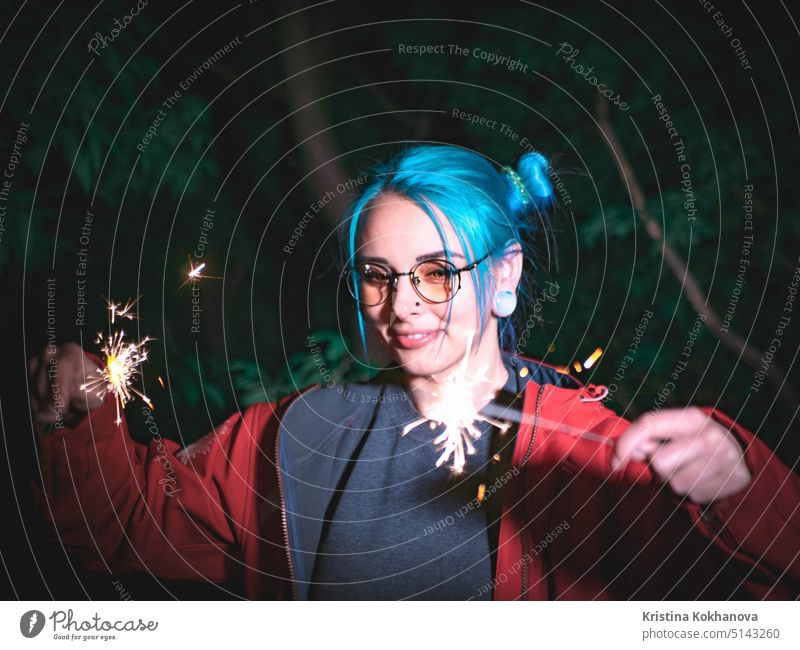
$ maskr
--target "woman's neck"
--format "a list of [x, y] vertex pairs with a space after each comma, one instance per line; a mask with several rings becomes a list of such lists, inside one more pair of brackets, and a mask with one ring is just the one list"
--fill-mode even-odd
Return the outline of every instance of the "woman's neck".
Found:
[[471, 395], [464, 395], [464, 399], [469, 399], [476, 411], [484, 407], [505, 385], [508, 379], [508, 371], [504, 363], [499, 347], [495, 345], [493, 350], [483, 351], [479, 348], [467, 361], [466, 370], [463, 368], [463, 358], [449, 368], [431, 377], [405, 376], [405, 386], [411, 400], [418, 412], [424, 415], [431, 413], [438, 400], [438, 386], [451, 381], [464, 381], [464, 387]]

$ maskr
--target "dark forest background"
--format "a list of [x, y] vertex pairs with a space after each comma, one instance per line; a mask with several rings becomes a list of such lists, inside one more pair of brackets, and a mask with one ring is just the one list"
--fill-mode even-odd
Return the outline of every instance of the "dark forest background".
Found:
[[[97, 31], [106, 38], [136, 2], [125, 1], [3, 4], [0, 74], [0, 167], [7, 165], [20, 124], [30, 124], [13, 177], [0, 243], [0, 341], [3, 347], [2, 423], [9, 471], [2, 485], [14, 512], [4, 536], [3, 561], [20, 598], [117, 598], [107, 577], [74, 573], [58, 546], [48, 546], [26, 487], [37, 463], [27, 410], [25, 361], [47, 343], [47, 280], [55, 278], [57, 341], [82, 341], [89, 350], [108, 320], [103, 297], [140, 297], [132, 334], [155, 336], [143, 381], [158, 411], [160, 430], [187, 444], [239, 407], [275, 398], [321, 380], [307, 337], [322, 341], [326, 363], [336, 376], [371, 373], [359, 364], [352, 305], [339, 283], [336, 225], [353, 191], [336, 189], [406, 141], [451, 143], [474, 149], [505, 165], [523, 152], [523, 138], [549, 157], [571, 199], [555, 216], [560, 267], [543, 265], [537, 280], [559, 282], [558, 299], [544, 302], [524, 354], [570, 367], [584, 383], [617, 384], [610, 407], [630, 418], [654, 407], [703, 307], [723, 318], [737, 294], [727, 335], [709, 318], [666, 405], [715, 404], [762, 437], [792, 467], [800, 455], [796, 419], [800, 312], [794, 312], [760, 391], [751, 390], [760, 361], [773, 339], [800, 255], [798, 200], [797, 18], [784, 3], [731, 2], [722, 7], [725, 28], [699, 2], [349, 2], [148, 3], [113, 40], [93, 53], [86, 48]], [[192, 332], [192, 286], [181, 287], [208, 208], [215, 212], [205, 251], [208, 278], [200, 282], [200, 332]], [[227, 597], [214, 586], [172, 584], [131, 577], [124, 581], [133, 597]], [[697, 216], [689, 220], [675, 148], [651, 98], [659, 93], [685, 146]], [[630, 105], [628, 111], [598, 100], [599, 92], [556, 53], [561, 42], [580, 50], [574, 58]], [[86, 325], [76, 328], [76, 273], [82, 247], [87, 249]], [[753, 184], [750, 266], [736, 284], [745, 230], [744, 187]], [[518, 59], [528, 70], [510, 70], [475, 56], [450, 53], [450, 44]], [[614, 379], [645, 311], [653, 312], [634, 360], [620, 381]], [[320, 200], [326, 205], [312, 218], [291, 255], [283, 252], [301, 218]], [[506, 124], [517, 136], [452, 116], [455, 109]], [[400, 45], [445, 44], [445, 54], [402, 55]], [[134, 407], [128, 413], [135, 436], [144, 441], [148, 434]], [[605, 353], [590, 370], [573, 368], [599, 346]], [[161, 109], [165, 115], [144, 151], [136, 150]], [[79, 241], [87, 209], [94, 218], [88, 245]], [[168, 110], [163, 103], [195, 73], [195, 79]], [[203, 69], [203, 62], [238, 37], [230, 51]], [[736, 55], [733, 38], [746, 53], [749, 71]]]

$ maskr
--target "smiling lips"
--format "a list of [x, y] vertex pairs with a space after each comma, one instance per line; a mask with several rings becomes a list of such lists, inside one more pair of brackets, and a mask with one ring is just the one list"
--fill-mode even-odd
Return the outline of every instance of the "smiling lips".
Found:
[[423, 330], [403, 332], [403, 333], [392, 330], [392, 333], [399, 346], [406, 349], [415, 349], [427, 345], [435, 339], [440, 330]]

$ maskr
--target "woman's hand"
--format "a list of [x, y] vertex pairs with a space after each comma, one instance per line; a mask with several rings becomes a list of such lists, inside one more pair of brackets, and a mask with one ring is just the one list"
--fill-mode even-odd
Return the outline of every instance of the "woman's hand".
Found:
[[738, 493], [751, 482], [751, 475], [745, 463], [742, 448], [732, 433], [696, 407], [663, 409], [656, 413], [647, 413], [636, 420], [616, 441], [612, 464], [615, 469], [630, 460], [647, 461], [658, 477], [670, 486], [675, 493], [686, 496], [697, 503], [705, 503]]
[[100, 367], [86, 355], [80, 346], [74, 343], [67, 343], [61, 346], [46, 347], [40, 356], [29, 361], [28, 366], [32, 408], [35, 426], [41, 431], [44, 426], [68, 421], [102, 404], [103, 400], [93, 393], [80, 390], [80, 386], [93, 376]]

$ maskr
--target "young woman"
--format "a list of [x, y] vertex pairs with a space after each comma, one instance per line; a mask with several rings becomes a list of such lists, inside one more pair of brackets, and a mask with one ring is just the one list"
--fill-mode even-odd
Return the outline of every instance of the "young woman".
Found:
[[[375, 169], [342, 226], [343, 279], [355, 301], [364, 346], [369, 332], [394, 361], [371, 382], [312, 387], [274, 404], [260, 404], [234, 415], [200, 441], [184, 448], [161, 436], [155, 414], [145, 410], [156, 438], [148, 447], [134, 443], [116, 420], [115, 405], [77, 390], [96, 362], [74, 345], [57, 350], [61, 399], [83, 414], [74, 425], [41, 434], [41, 511], [54, 523], [65, 545], [91, 569], [108, 572], [147, 571], [156, 576], [222, 582], [239, 580], [247, 597], [315, 599], [592, 599], [797, 598], [800, 578], [800, 480], [748, 431], [714, 408], [663, 409], [630, 423], [602, 406], [603, 389], [588, 387], [542, 363], [515, 354], [512, 320], [518, 295], [527, 301], [534, 258], [532, 240], [554, 200], [545, 159], [537, 153], [524, 154], [515, 169], [498, 169], [482, 156], [459, 147], [411, 146]], [[35, 419], [44, 424], [56, 418], [46, 400], [48, 359], [40, 360]], [[474, 429], [453, 433], [452, 422], [474, 424]], [[493, 406], [497, 420], [478, 418]], [[505, 415], [516, 426], [499, 426]]]

